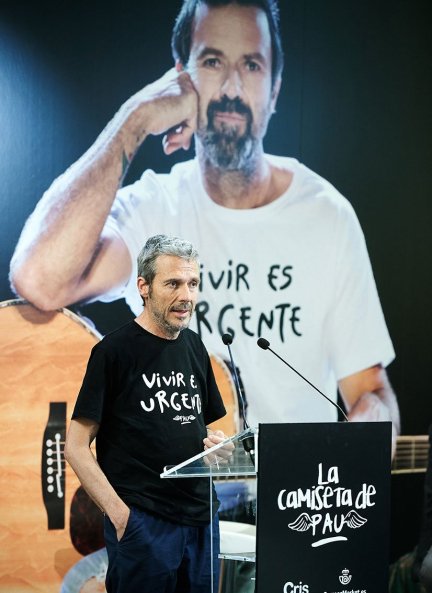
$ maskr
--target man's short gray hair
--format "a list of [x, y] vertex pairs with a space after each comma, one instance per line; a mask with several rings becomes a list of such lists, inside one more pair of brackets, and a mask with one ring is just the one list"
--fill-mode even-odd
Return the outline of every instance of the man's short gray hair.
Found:
[[156, 261], [159, 256], [164, 255], [176, 256], [186, 260], [194, 260], [198, 262], [199, 257], [198, 252], [190, 242], [177, 237], [171, 237], [164, 235], [156, 235], [149, 238], [140, 252], [137, 259], [138, 276], [142, 277], [150, 286], [156, 274]]

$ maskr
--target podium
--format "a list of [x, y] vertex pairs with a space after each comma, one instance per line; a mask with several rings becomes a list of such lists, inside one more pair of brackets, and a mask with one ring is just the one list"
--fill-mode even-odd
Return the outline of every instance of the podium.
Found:
[[[231, 477], [255, 479], [257, 486], [256, 521], [256, 552], [237, 552], [219, 555], [226, 559], [254, 562], [256, 566], [255, 593], [381, 593], [388, 589], [391, 452], [391, 422], [372, 423], [320, 423], [260, 424], [258, 429], [249, 429], [178, 465], [166, 467], [160, 477], [185, 479], [196, 476], [215, 481]], [[225, 461], [220, 450], [230, 441], [235, 447], [231, 458]], [[210, 487], [210, 508], [214, 510], [217, 503]], [[216, 587], [210, 593], [217, 593]]]

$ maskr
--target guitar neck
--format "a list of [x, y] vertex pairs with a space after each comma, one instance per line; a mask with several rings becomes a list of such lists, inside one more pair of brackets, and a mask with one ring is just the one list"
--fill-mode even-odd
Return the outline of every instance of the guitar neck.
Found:
[[429, 440], [428, 435], [421, 435], [407, 436], [398, 436], [396, 450], [392, 465], [392, 473], [396, 474], [407, 473], [421, 473], [426, 471], [428, 463], [429, 449]]

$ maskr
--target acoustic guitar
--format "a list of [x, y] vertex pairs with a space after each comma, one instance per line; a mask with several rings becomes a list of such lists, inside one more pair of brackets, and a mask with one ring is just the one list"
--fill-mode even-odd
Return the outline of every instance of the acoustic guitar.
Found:
[[[95, 508], [82, 489], [73, 471], [66, 465], [63, 452], [67, 426], [84, 374], [91, 348], [100, 340], [101, 336], [88, 321], [66, 309], [43, 313], [24, 301], [17, 299], [0, 303], [0, 375], [2, 390], [0, 402], [1, 425], [0, 432], [0, 495], [2, 511], [0, 517], [1, 542], [0, 555], [0, 593], [59, 593], [64, 574], [83, 556], [102, 547], [100, 516], [92, 517]], [[233, 381], [229, 369], [219, 357], [211, 355], [211, 363], [228, 412], [225, 418], [213, 424], [211, 428], [223, 430], [228, 436], [238, 432], [239, 414]]]
[[20, 300], [0, 302], [0, 373], [2, 393], [0, 401], [1, 426], [0, 431], [0, 494], [2, 511], [0, 517], [1, 542], [0, 555], [0, 592], [5, 593], [27, 593], [31, 592], [58, 593], [64, 574], [82, 557], [72, 545], [69, 532], [70, 504], [79, 484], [73, 472], [66, 469], [63, 452], [67, 420], [71, 413], [85, 370], [91, 348], [101, 337], [85, 320], [65, 309], [50, 313], [42, 312]]

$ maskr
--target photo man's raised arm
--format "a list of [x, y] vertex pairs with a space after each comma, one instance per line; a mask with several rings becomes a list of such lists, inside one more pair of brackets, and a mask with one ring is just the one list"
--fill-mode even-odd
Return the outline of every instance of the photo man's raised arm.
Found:
[[117, 236], [104, 234], [103, 230], [117, 191], [138, 148], [148, 135], [164, 134], [163, 145], [165, 153], [169, 154], [180, 148], [188, 149], [196, 124], [198, 98], [189, 75], [178, 65], [155, 82], [148, 85], [125, 102], [88, 151], [54, 182], [41, 199], [24, 227], [11, 262], [10, 280], [16, 293], [44, 310], [51, 310], [79, 301], [90, 300], [117, 286], [125, 284], [130, 275], [132, 263], [124, 242]]

